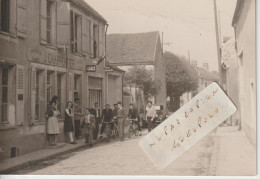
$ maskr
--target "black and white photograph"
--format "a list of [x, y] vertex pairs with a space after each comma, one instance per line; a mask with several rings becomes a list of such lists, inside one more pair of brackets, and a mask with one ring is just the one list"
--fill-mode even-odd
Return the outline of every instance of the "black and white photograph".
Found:
[[117, 176], [121, 175], [134, 176], [257, 176], [257, 142], [256, 47], [256, 0], [250, 0], [30, 0], [0, 0], [0, 174], [23, 175], [74, 175]]

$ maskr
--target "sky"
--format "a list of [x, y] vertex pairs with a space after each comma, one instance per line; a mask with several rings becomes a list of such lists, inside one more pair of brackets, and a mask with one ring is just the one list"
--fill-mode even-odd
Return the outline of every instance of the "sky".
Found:
[[[179, 55], [188, 57], [188, 52], [189, 50], [191, 60], [197, 60], [198, 66], [202, 66], [202, 63], [209, 63], [209, 71], [218, 71], [218, 64], [217, 55], [214, 12], [213, 0], [84, 0], [102, 15], [107, 21], [109, 25], [108, 30], [108, 34], [121, 33], [136, 33], [154, 31], [159, 31], [162, 39], [162, 31], [163, 33], [163, 42], [165, 43], [163, 46], [164, 51], [169, 51]], [[227, 36], [232, 37], [234, 36], [234, 31], [231, 24], [236, 3], [236, 0], [217, 0], [217, 7], [220, 21], [221, 37]]]

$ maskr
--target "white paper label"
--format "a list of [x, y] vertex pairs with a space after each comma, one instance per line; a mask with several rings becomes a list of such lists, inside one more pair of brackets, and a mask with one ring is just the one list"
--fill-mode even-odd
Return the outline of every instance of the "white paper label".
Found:
[[164, 121], [138, 142], [140, 146], [158, 168], [162, 169], [166, 167], [185, 152], [192, 146], [214, 129], [220, 124], [224, 121], [236, 111], [236, 107], [235, 106], [224, 92], [217, 83], [213, 82], [192, 99]]

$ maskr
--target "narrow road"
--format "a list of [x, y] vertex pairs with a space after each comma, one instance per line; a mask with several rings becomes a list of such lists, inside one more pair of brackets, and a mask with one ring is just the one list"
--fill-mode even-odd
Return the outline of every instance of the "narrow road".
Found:
[[208, 175], [210, 164], [210, 160], [214, 144], [213, 137], [214, 133], [211, 133], [204, 138], [183, 155], [175, 161], [163, 171], [159, 171], [141, 149], [138, 144], [138, 141], [143, 137], [135, 137], [131, 139], [127, 139], [125, 142], [116, 141], [109, 143], [104, 143], [100, 145], [80, 151], [68, 154], [63, 158], [61, 157], [60, 161], [49, 166], [31, 171], [27, 174], [35, 175], [40, 174], [50, 175], [59, 174], [76, 175], [74, 174], [83, 175], [189, 175], [193, 176], [202, 175]]

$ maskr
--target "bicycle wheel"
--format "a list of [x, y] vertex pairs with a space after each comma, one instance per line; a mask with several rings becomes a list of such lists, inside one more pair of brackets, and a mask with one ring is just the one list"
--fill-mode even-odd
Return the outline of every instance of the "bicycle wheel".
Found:
[[133, 135], [133, 131], [131, 130], [129, 130], [128, 133], [128, 138], [130, 139]]

